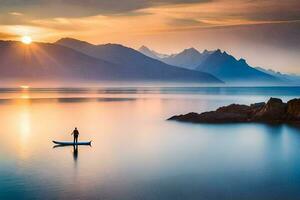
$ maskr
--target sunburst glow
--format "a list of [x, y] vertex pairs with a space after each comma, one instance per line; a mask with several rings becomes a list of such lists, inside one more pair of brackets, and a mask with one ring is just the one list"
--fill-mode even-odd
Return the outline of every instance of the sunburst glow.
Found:
[[23, 36], [21, 40], [24, 44], [30, 44], [32, 41], [31, 37], [29, 36]]

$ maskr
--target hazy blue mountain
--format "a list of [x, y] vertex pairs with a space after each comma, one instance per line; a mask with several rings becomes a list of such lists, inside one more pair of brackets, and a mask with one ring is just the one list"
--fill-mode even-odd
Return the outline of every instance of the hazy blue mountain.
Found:
[[284, 81], [292, 82], [296, 84], [300, 84], [300, 77], [299, 75], [291, 74], [286, 74], [272, 70], [273, 69], [266, 69], [259, 67], [254, 67], [258, 70], [271, 75], [276, 77]]
[[201, 53], [197, 50], [193, 48], [186, 49], [179, 53], [175, 54], [168, 55], [164, 54], [163, 56], [155, 51], [148, 48], [149, 47], [142, 46], [139, 50], [140, 52], [149, 57], [150, 57], [154, 58], [163, 62], [174, 66], [178, 66], [183, 68], [192, 69], [192, 70], [199, 66], [201, 62], [202, 62], [214, 51], [208, 51], [206, 50]]
[[215, 77], [207, 73], [193, 71], [169, 65], [155, 59], [149, 57], [131, 48], [126, 47], [118, 44], [113, 44], [95, 45], [82, 41], [70, 38], [64, 38], [59, 40], [55, 43], [75, 50], [95, 58], [108, 61], [122, 67], [125, 75], [126, 74], [130, 75], [133, 78], [143, 80], [149, 80], [172, 81], [196, 82], [209, 83], [221, 83], [221, 81]]
[[159, 60], [163, 58], [170, 56], [168, 55], [159, 53], [153, 50], [152, 50], [145, 46], [141, 46], [138, 50], [138, 51], [147, 56], [155, 59]]
[[[266, 83], [267, 84], [274, 83], [278, 84], [290, 82], [290, 79], [279, 77], [261, 70], [258, 70], [248, 65], [244, 59], [237, 60], [232, 56], [225, 52], [221, 52], [221, 50], [211, 51], [206, 50], [201, 53], [197, 50], [193, 48], [183, 50], [181, 53], [171, 55], [167, 57], [161, 58], [157, 58], [160, 60], [168, 64], [185, 68], [209, 73], [224, 81], [228, 83], [258, 83], [256, 84]], [[149, 51], [155, 52], [151, 50]]]
[[210, 73], [223, 80], [226, 82], [237, 83], [258, 83], [256, 84], [265, 83], [282, 83], [283, 80], [271, 75], [258, 70], [254, 68], [249, 66], [244, 59], [237, 60], [232, 56], [225, 52], [221, 52], [221, 50], [217, 50], [207, 57], [196, 69], [200, 71]]
[[171, 56], [163, 58], [160, 60], [171, 65], [173, 65], [189, 69], [195, 69], [201, 63], [205, 60], [208, 55], [209, 57], [210, 52], [206, 51], [202, 53], [201, 53], [197, 50], [194, 48], [188, 48], [190, 49], [186, 49], [181, 52], [177, 54], [169, 55]]

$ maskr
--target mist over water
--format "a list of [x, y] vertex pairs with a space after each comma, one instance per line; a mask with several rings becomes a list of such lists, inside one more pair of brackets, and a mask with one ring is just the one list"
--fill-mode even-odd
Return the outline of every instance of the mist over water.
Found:
[[[171, 115], [208, 111], [232, 103], [247, 104], [269, 100], [270, 96], [281, 98], [285, 101], [300, 96], [300, 87], [152, 87], [114, 87], [94, 88], [40, 88], [26, 89], [4, 88], [0, 89], [1, 128], [0, 135], [2, 143], [0, 147], [0, 199], [22, 198], [27, 199], [64, 199], [69, 198], [84, 199], [88, 198], [109, 199], [209, 199], [217, 200], [239, 199], [299, 199], [300, 167], [300, 127], [288, 125], [246, 124], [230, 124], [214, 125], [183, 123], [166, 121]], [[52, 140], [72, 141], [71, 131], [77, 126], [80, 132], [79, 140], [86, 141], [92, 140], [92, 146], [64, 147], [53, 148]]]

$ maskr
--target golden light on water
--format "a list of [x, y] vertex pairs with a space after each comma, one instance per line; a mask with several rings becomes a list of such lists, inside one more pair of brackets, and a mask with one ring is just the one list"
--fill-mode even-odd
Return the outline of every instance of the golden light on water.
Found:
[[15, 101], [14, 106], [14, 122], [16, 130], [15, 130], [18, 135], [17, 134], [16, 148], [18, 156], [23, 160], [28, 159], [31, 153], [30, 142], [31, 142], [30, 138], [32, 137], [31, 132], [31, 107], [30, 102], [26, 100], [21, 100], [23, 101]]
[[21, 41], [25, 44], [31, 44], [32, 42], [32, 40], [30, 36], [23, 36], [21, 39]]
[[28, 91], [28, 89], [31, 87], [27, 85], [21, 85], [20, 88], [22, 89], [21, 94], [21, 99], [29, 99], [30, 97]]
[[20, 88], [23, 89], [29, 89], [29, 86], [27, 85], [21, 85]]

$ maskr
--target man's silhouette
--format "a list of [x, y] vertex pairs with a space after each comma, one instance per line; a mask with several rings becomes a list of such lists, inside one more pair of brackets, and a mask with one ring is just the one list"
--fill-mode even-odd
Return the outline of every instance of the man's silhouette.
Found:
[[71, 135], [75, 136], [74, 137], [74, 143], [77, 143], [78, 141], [79, 132], [76, 127], [75, 128]]

